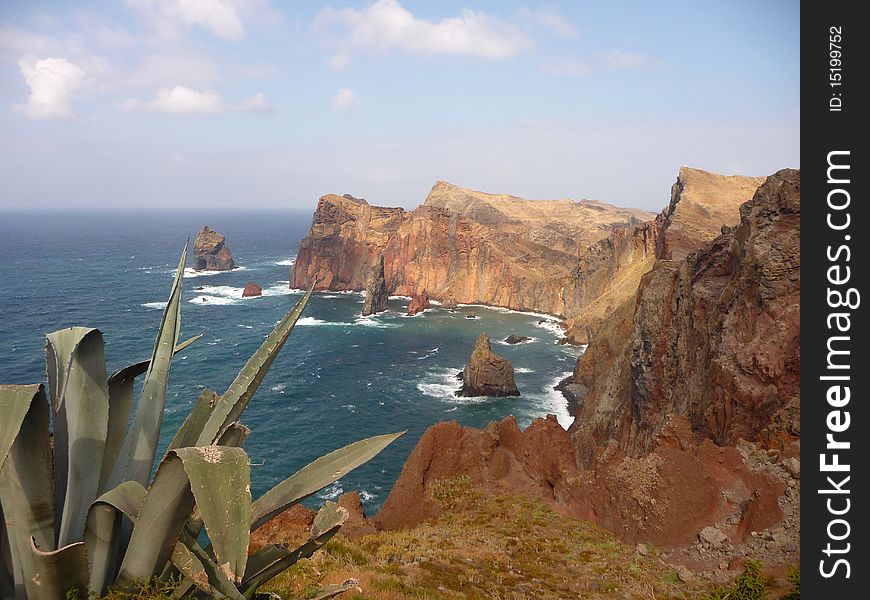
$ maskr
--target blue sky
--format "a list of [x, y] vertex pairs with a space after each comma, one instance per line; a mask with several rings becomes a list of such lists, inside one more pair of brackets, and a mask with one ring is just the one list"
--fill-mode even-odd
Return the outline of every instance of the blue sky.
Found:
[[591, 198], [658, 211], [668, 202], [669, 187], [682, 164], [728, 174], [766, 175], [785, 167], [799, 167], [799, 3], [782, 1], [590, 2], [399, 1], [307, 3], [260, 0], [124, 0], [63, 2], [0, 3], [0, 195], [0, 209], [42, 208], [145, 209], [310, 208], [324, 193], [351, 193], [379, 204], [416, 207], [436, 180], [531, 198]]

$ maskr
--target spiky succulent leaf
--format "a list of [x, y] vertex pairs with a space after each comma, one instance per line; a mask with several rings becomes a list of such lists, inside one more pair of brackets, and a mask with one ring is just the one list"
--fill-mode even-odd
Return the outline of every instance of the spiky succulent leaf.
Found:
[[5, 459], [0, 466], [0, 503], [2, 507], [10, 570], [18, 597], [34, 586], [33, 579], [37, 570], [31, 552], [31, 537], [35, 537], [41, 547], [52, 550], [55, 546], [55, 519], [53, 505], [53, 480], [51, 448], [49, 438], [49, 406], [44, 386], [38, 385], [0, 385], [0, 451]]
[[33, 581], [34, 585], [27, 590], [27, 600], [87, 599], [88, 567], [87, 554], [84, 542], [76, 542], [56, 550], [44, 551], [32, 543], [31, 550], [36, 571]]
[[168, 449], [173, 451], [175, 448], [195, 446], [203, 428], [208, 421], [217, 404], [219, 398], [218, 394], [210, 389], [203, 389], [194, 406], [177, 432], [170, 443]]
[[189, 244], [185, 244], [176, 272], [168, 302], [162, 318], [142, 389], [131, 424], [112, 472], [107, 481], [107, 487], [115, 487], [123, 481], [132, 480], [146, 486], [153, 466], [162, 423], [171, 362], [180, 331], [180, 306], [184, 268]]
[[55, 510], [58, 546], [64, 546], [82, 539], [88, 510], [97, 495], [100, 482], [100, 471], [92, 466], [102, 464], [107, 433], [109, 405], [104, 342], [100, 330], [80, 327], [72, 327], [48, 334], [46, 347], [47, 367], [51, 389], [55, 428], [54, 445], [56, 458], [55, 469]]
[[379, 435], [356, 442], [321, 457], [303, 468], [271, 489], [253, 503], [251, 530], [255, 530], [282, 511], [330, 484], [371, 459], [405, 432], [392, 434]]
[[279, 322], [263, 343], [247, 362], [219, 401], [202, 431], [196, 445], [212, 445], [230, 424], [238, 420], [288, 338], [311, 296], [313, 289], [313, 284], [298, 302]]
[[251, 518], [250, 472], [247, 454], [241, 448], [214, 446], [179, 448], [173, 451], [182, 459], [199, 512], [214, 550], [216, 563], [229, 580], [239, 583], [244, 573], [250, 532], [249, 525]]
[[165, 456], [159, 466], [141, 508], [116, 579], [116, 585], [123, 587], [131, 587], [138, 581], [143, 581], [161, 572], [164, 566], [170, 558], [183, 526], [193, 510], [195, 503], [188, 479], [181, 460], [173, 450]]
[[[100, 485], [102, 491], [113, 469], [128, 425], [134, 395], [134, 383], [136, 378], [146, 372], [150, 364], [150, 360], [144, 360], [115, 371], [108, 379], [109, 399], [109, 411], [107, 435], [104, 458], [100, 478]], [[175, 347], [175, 354], [180, 352], [202, 337], [202, 333], [186, 340]]]
[[125, 482], [100, 496], [92, 505], [88, 517], [85, 538], [90, 568], [89, 593], [98, 595], [103, 594], [111, 581], [118, 566], [121, 528], [121, 514], [125, 515], [134, 523], [138, 518], [140, 509], [147, 492], [138, 482]]

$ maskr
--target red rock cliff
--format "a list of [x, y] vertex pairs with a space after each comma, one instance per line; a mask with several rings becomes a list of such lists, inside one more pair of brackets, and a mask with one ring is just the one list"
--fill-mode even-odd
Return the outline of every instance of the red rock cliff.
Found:
[[[575, 381], [590, 390], [582, 400], [572, 431], [582, 463], [591, 464], [595, 446], [614, 438], [630, 455], [648, 451], [670, 412], [686, 416], [696, 436], [731, 445], [741, 438], [782, 446], [788, 439], [799, 437], [800, 247], [800, 172], [785, 170], [772, 175], [739, 210], [740, 222], [680, 261], [660, 259], [642, 279], [634, 300], [623, 304], [602, 326], [575, 369]], [[668, 239], [667, 227], [658, 237]]]
[[480, 303], [565, 316], [577, 314], [579, 305], [598, 297], [609, 276], [604, 271], [590, 283], [575, 271], [582, 256], [593, 246], [612, 234], [625, 235], [654, 215], [634, 209], [623, 209], [594, 201], [532, 201], [510, 196], [481, 193], [438, 181], [423, 204], [414, 210], [376, 207], [352, 197], [329, 195], [320, 198], [308, 236], [302, 241], [292, 272], [290, 286], [298, 288], [316, 280], [318, 289], [363, 289], [369, 268], [384, 255], [387, 286], [392, 294], [414, 296], [426, 291], [435, 300], [451, 299], [461, 303]]

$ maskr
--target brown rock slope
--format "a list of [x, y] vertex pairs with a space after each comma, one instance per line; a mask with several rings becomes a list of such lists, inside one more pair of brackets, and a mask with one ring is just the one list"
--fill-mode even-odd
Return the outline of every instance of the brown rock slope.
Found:
[[[291, 275], [291, 287], [304, 287], [315, 280], [318, 289], [363, 290], [369, 268], [383, 255], [387, 288], [391, 294], [414, 296], [426, 291], [435, 300], [486, 304], [566, 316], [577, 312], [576, 304], [596, 298], [601, 290], [575, 292], [564, 287], [578, 285], [570, 276], [584, 252], [616, 230], [629, 228], [653, 218], [653, 214], [633, 209], [623, 209], [594, 201], [539, 201], [472, 191], [438, 181], [423, 204], [413, 211], [372, 206], [362, 200], [347, 196], [326, 195], [320, 199], [309, 234], [302, 242]], [[606, 285], [604, 275], [592, 287]]]
[[457, 392], [457, 396], [492, 396], [496, 397], [513, 396], [519, 396], [520, 392], [516, 386], [514, 370], [510, 361], [492, 352], [489, 336], [483, 332], [476, 341], [475, 346], [467, 364], [461, 374], [463, 383], [461, 389]]
[[232, 270], [235, 265], [229, 249], [225, 242], [224, 236], [211, 229], [207, 224], [199, 231], [194, 244], [194, 269], [199, 271], [204, 270]]
[[594, 446], [613, 438], [631, 455], [648, 450], [670, 412], [687, 416], [696, 435], [731, 445], [741, 438], [783, 445], [799, 435], [800, 172], [783, 170], [768, 178], [751, 200], [740, 208], [740, 223], [680, 261], [661, 260], [643, 277], [634, 302], [624, 304], [600, 327], [597, 337], [577, 363], [575, 382], [588, 388], [572, 430], [580, 450], [580, 459], [589, 464]]

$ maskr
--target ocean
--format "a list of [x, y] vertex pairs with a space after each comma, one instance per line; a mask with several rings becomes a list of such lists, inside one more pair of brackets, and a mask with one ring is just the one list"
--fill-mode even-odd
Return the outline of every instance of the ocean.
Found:
[[[252, 491], [255, 497], [319, 456], [364, 437], [402, 430], [409, 432], [374, 459], [311, 499], [313, 505], [352, 490], [359, 491], [369, 515], [381, 506], [401, 471], [402, 465], [426, 428], [444, 419], [479, 428], [513, 413], [523, 428], [535, 418], [553, 412], [566, 427], [570, 422], [565, 399], [551, 388], [571, 371], [581, 348], [555, 344], [560, 335], [553, 318], [478, 306], [461, 306], [454, 313], [437, 307], [411, 318], [406, 315], [408, 299], [391, 298], [389, 312], [362, 319], [362, 293], [316, 293], [244, 415], [243, 422], [252, 430], [244, 445], [252, 463]], [[204, 337], [174, 359], [163, 429], [161, 453], [205, 386], [222, 393], [245, 362], [302, 292], [288, 288], [289, 273], [298, 245], [310, 226], [311, 212], [124, 213], [48, 212], [0, 214], [0, 383], [44, 382], [44, 333], [72, 325], [96, 326], [104, 333], [109, 371], [149, 357], [177, 262], [185, 240], [206, 224], [225, 235], [238, 268], [230, 272], [196, 273], [188, 268], [183, 284], [182, 339], [202, 333]], [[481, 331], [490, 334], [494, 351], [513, 361], [520, 398], [456, 398], [457, 376]], [[247, 281], [262, 285], [263, 297], [242, 300], [241, 291]], [[530, 336], [531, 342], [510, 346], [501, 341], [510, 334]]]

